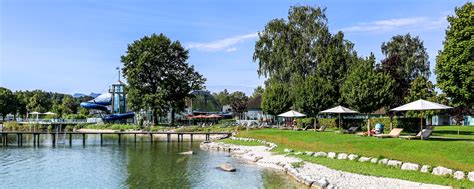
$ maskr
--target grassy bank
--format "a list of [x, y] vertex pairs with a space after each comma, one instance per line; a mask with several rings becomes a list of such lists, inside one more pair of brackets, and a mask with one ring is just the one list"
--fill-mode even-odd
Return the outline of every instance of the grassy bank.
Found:
[[[311, 131], [294, 131], [270, 129], [254, 130], [240, 133], [237, 137], [245, 137], [256, 138], [276, 143], [280, 146], [274, 150], [279, 153], [283, 153], [283, 148], [289, 148], [301, 151], [316, 151], [354, 153], [362, 156], [379, 157], [383, 157], [421, 164], [425, 164], [433, 166], [444, 166], [455, 170], [474, 171], [474, 160], [471, 155], [474, 154], [474, 127], [462, 127], [463, 135], [457, 135], [457, 131], [458, 127], [436, 127], [434, 136], [439, 137], [444, 137], [438, 139], [434, 138], [425, 141], [413, 140], [412, 141], [396, 139], [381, 139], [329, 132], [320, 133]], [[466, 180], [460, 181], [451, 178], [447, 178], [419, 172], [404, 171], [399, 169], [391, 168], [384, 166], [358, 162], [301, 156], [304, 160], [324, 165], [335, 169], [362, 174], [395, 178], [420, 182], [467, 187], [474, 187], [474, 183]], [[245, 141], [240, 144], [244, 145]]]

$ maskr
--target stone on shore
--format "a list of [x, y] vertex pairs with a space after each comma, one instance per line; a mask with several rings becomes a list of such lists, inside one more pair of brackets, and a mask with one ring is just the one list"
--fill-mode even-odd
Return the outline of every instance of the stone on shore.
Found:
[[193, 151], [187, 151], [185, 152], [178, 153], [181, 155], [193, 155]]
[[285, 154], [286, 153], [290, 153], [294, 151], [291, 149], [284, 149]]
[[295, 152], [294, 155], [302, 155], [304, 153], [302, 152]]
[[352, 161], [352, 160], [356, 160], [359, 156], [354, 154], [350, 154], [349, 156], [348, 154], [348, 159]]
[[380, 164], [387, 165], [389, 160], [386, 158], [382, 159], [377, 162]]
[[329, 184], [329, 183], [326, 179], [322, 178], [322, 179], [317, 180], [314, 182], [313, 183], [311, 186], [313, 188], [317, 188], [321, 189], [322, 188], [326, 188]]
[[423, 165], [420, 170], [421, 172], [425, 173], [429, 173], [431, 168], [431, 166], [427, 165]]
[[376, 164], [378, 162], [378, 158], [371, 158], [370, 162]]
[[456, 171], [455, 173], [454, 171], [453, 178], [454, 178], [459, 180], [464, 179], [465, 175], [466, 174], [462, 171]]
[[219, 168], [224, 171], [231, 172], [235, 172], [236, 170], [236, 168], [232, 166], [232, 165], [228, 163], [224, 163], [224, 164], [219, 165]]
[[371, 160], [371, 158], [369, 157], [361, 157], [361, 159], [360, 157], [358, 161], [361, 162], [367, 162]]
[[314, 152], [308, 152], [310, 151], [306, 152], [305, 151], [305, 155], [312, 156], [314, 155]]
[[451, 175], [453, 174], [453, 170], [443, 167], [439, 166], [437, 168], [436, 166], [433, 170], [432, 174], [435, 175], [442, 176]]
[[419, 169], [419, 165], [418, 164], [410, 163], [403, 163], [401, 167], [402, 170], [410, 170], [417, 171]]
[[335, 159], [336, 157], [336, 153], [334, 152], [329, 152], [327, 155], [328, 158]]
[[337, 157], [337, 159], [339, 159], [343, 160], [347, 159], [348, 155], [344, 153], [339, 153]]
[[474, 172], [469, 172], [467, 177], [468, 179], [469, 180], [474, 182]]
[[399, 167], [402, 165], [402, 162], [397, 160], [389, 160], [387, 163], [388, 166]]
[[305, 175], [301, 177], [301, 180], [305, 185], [310, 186], [316, 181], [312, 178], [312, 177], [308, 175]]
[[326, 157], [327, 155], [327, 153], [325, 152], [316, 152], [314, 155], [314, 157]]

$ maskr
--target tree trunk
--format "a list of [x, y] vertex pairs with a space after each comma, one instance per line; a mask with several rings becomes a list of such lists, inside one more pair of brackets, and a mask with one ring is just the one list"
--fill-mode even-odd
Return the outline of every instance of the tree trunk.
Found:
[[174, 126], [175, 120], [175, 111], [173, 108], [171, 111], [171, 123], [170, 121], [171, 126]]
[[156, 109], [154, 109], [152, 110], [153, 124], [154, 126], [158, 125], [158, 118]]

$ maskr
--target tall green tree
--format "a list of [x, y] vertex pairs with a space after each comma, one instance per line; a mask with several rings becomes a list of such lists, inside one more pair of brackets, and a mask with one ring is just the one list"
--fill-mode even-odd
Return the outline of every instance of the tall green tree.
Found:
[[17, 111], [20, 117], [22, 117], [26, 116], [28, 111], [27, 106], [27, 105], [29, 101], [30, 96], [28, 92], [22, 91], [17, 91], [13, 94], [15, 94], [17, 101]]
[[436, 93], [434, 84], [426, 78], [424, 77], [417, 77], [410, 85], [407, 96], [405, 98], [405, 103], [407, 103], [421, 99], [430, 100], [436, 97]]
[[0, 87], [0, 114], [2, 117], [3, 121], [4, 121], [8, 113], [16, 114], [17, 106], [17, 101], [16, 97], [11, 90], [8, 89], [3, 87]]
[[153, 120], [154, 124], [158, 123], [158, 116], [166, 112], [170, 111], [172, 116], [171, 124], [174, 124], [174, 116], [176, 112], [184, 111], [185, 105], [185, 97], [191, 97], [190, 91], [195, 90], [202, 89], [205, 81], [204, 77], [194, 70], [194, 66], [190, 66], [187, 62], [189, 55], [189, 51], [184, 48], [179, 41], [172, 41], [163, 34], [153, 34], [150, 36], [146, 36], [128, 45], [126, 54], [121, 57], [123, 65], [123, 72], [129, 84], [127, 88], [128, 92], [129, 105], [134, 111], [143, 110], [151, 110], [153, 114]]
[[[333, 35], [329, 32], [327, 18], [325, 14], [325, 10], [319, 7], [303, 6], [295, 6], [290, 8], [287, 20], [283, 19], [275, 19], [266, 24], [265, 29], [259, 33], [259, 38], [256, 43], [253, 60], [258, 63], [258, 75], [266, 77], [274, 82], [268, 82], [267, 85], [278, 83], [283, 85], [290, 89], [290, 93], [291, 105], [304, 104], [304, 102], [296, 102], [304, 98], [296, 98], [298, 94], [305, 93], [309, 95], [313, 95], [312, 99], [319, 97], [324, 95], [322, 91], [300, 91], [304, 89], [312, 90], [311, 88], [301, 87], [306, 79], [312, 77], [321, 77], [333, 88], [332, 101], [341, 102], [340, 87], [347, 72], [351, 64], [357, 60], [357, 55], [353, 48], [353, 44], [344, 38], [343, 32], [339, 32]], [[315, 101], [312, 107], [306, 107], [303, 109], [317, 109], [324, 105]]]
[[333, 95], [335, 95], [335, 91], [332, 85], [323, 77], [312, 76], [304, 80], [303, 80], [298, 84], [294, 86], [295, 90], [294, 98], [296, 98], [295, 103], [296, 108], [300, 111], [305, 112], [309, 116], [315, 116], [321, 111], [325, 109], [333, 106], [337, 103], [337, 99], [333, 98]]
[[38, 112], [45, 112], [49, 110], [52, 105], [52, 102], [47, 93], [44, 92], [39, 90], [34, 90], [36, 91], [32, 91], [32, 96], [29, 98], [27, 106], [28, 111], [31, 112], [35, 111]]
[[228, 89], [224, 89], [224, 90], [217, 93], [213, 93], [213, 95], [218, 101], [221, 105], [229, 105], [230, 103], [230, 93], [226, 90]]
[[283, 111], [288, 111], [291, 106], [292, 106], [292, 102], [289, 90], [286, 86], [277, 82], [274, 82], [276, 83], [266, 85], [264, 93], [262, 97], [262, 106], [263, 112], [265, 112], [272, 115], [276, 115], [285, 112]]
[[230, 105], [232, 109], [232, 111], [238, 115], [239, 119], [241, 119], [243, 118], [243, 114], [245, 111], [247, 107], [248, 98], [245, 94], [244, 92], [238, 91], [234, 91], [230, 96]]
[[443, 49], [439, 51], [436, 61], [435, 72], [437, 76], [437, 85], [446, 95], [452, 99], [454, 106], [474, 109], [474, 21], [474, 5], [472, 2], [468, 2], [460, 7], [455, 8], [455, 15], [449, 16], [447, 18], [449, 25], [446, 31], [446, 35], [443, 44]]
[[249, 97], [252, 99], [258, 98], [262, 96], [264, 92], [264, 88], [261, 86], [257, 86], [254, 90], [251, 96]]
[[390, 108], [402, 105], [407, 94], [411, 82], [418, 77], [423, 77], [428, 78], [430, 74], [428, 56], [422, 40], [418, 36], [414, 37], [409, 34], [405, 35], [395, 35], [387, 42], [383, 42], [381, 46], [382, 53], [385, 55], [385, 59], [381, 61], [380, 68], [391, 76], [395, 81], [394, 92], [394, 99], [388, 105]]
[[375, 70], [375, 58], [372, 54], [369, 58], [362, 60], [353, 67], [342, 86], [342, 95], [345, 101], [350, 107], [355, 109], [362, 113], [371, 113], [387, 105], [393, 98], [393, 91], [394, 81], [388, 74]]
[[[404, 102], [407, 103], [415, 101], [421, 99], [432, 101], [442, 100], [437, 98], [437, 94], [436, 93], [434, 84], [430, 81], [424, 77], [420, 76], [413, 80], [408, 91], [408, 93], [405, 97]], [[405, 115], [409, 117], [420, 117], [428, 115], [433, 115], [435, 111], [426, 111], [422, 112], [416, 111], [408, 111]]]
[[68, 95], [64, 97], [61, 103], [60, 109], [62, 114], [75, 114], [77, 111], [78, 105], [76, 101], [74, 100], [72, 96], [71, 96]]

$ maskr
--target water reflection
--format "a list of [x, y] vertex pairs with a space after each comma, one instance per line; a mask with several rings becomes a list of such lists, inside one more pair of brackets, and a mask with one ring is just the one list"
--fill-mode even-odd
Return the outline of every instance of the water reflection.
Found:
[[[47, 138], [42, 139], [43, 143], [38, 149], [28, 145], [19, 148], [14, 146], [6, 148], [0, 148], [0, 177], [1, 183], [0, 188], [299, 188], [304, 187], [280, 172], [271, 170], [244, 163], [230, 157], [225, 153], [203, 151], [199, 149], [199, 143], [157, 142], [153, 143], [145, 142], [134, 143], [130, 141], [120, 145], [116, 144], [116, 139], [108, 137], [102, 146], [98, 137], [88, 137], [86, 145], [82, 147], [82, 139], [75, 139], [71, 147], [66, 143], [60, 141], [56, 148], [52, 148]], [[216, 166], [224, 162], [229, 162], [237, 167], [237, 172], [230, 173], [217, 170]], [[193, 149], [196, 155], [181, 155], [177, 153]]]

